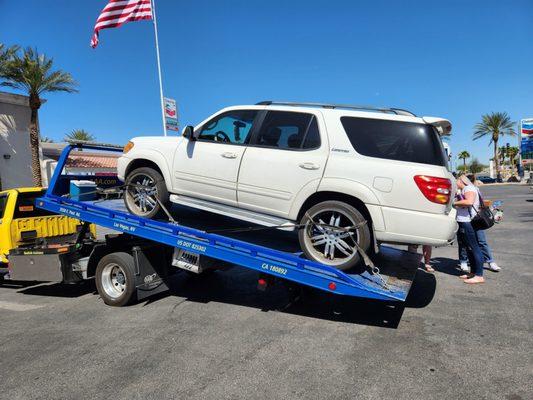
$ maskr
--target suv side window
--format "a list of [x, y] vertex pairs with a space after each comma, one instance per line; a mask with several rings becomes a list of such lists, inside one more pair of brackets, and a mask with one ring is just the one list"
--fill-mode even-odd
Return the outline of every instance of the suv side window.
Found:
[[433, 127], [427, 124], [389, 120], [349, 117], [341, 117], [341, 122], [354, 149], [360, 154], [371, 157], [442, 166], [447, 166], [446, 156], [441, 141]]
[[235, 144], [244, 144], [248, 142], [253, 123], [258, 112], [255, 110], [234, 110], [222, 114], [205, 123], [200, 129], [198, 140], [203, 141], [211, 141]]
[[274, 111], [268, 111], [260, 128], [257, 134], [252, 141], [254, 146], [293, 150], [308, 150], [320, 147], [320, 138], [318, 126], [315, 116], [311, 114], [294, 112]]

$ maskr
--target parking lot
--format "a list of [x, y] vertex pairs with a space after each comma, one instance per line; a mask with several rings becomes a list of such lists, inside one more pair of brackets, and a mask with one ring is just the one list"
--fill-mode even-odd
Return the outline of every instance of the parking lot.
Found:
[[504, 201], [505, 220], [489, 231], [488, 238], [502, 273], [486, 272], [487, 284], [471, 286], [463, 284], [458, 277], [456, 246], [434, 250], [435, 274], [419, 271], [405, 307], [389, 303], [345, 299], [307, 291], [300, 300], [292, 302], [284, 287], [278, 286], [266, 294], [256, 291], [256, 273], [239, 268], [197, 279], [181, 273], [174, 279], [172, 293], [126, 308], [107, 307], [99, 298], [92, 283], [79, 286], [44, 284], [29, 286], [3, 284], [0, 288], [2, 398], [100, 398], [269, 399], [293, 398], [386, 399], [454, 399], [458, 398], [523, 400], [533, 398], [533, 361], [532, 357], [533, 299], [531, 288], [533, 273], [533, 191], [522, 185], [491, 185], [482, 188], [485, 198]]

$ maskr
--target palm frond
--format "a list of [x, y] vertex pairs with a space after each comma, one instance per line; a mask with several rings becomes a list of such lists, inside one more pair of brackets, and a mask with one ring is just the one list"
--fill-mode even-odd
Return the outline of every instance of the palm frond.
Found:
[[0, 76], [4, 81], [1, 85], [11, 87], [25, 91], [31, 96], [39, 97], [42, 93], [62, 91], [67, 92], [76, 92], [77, 83], [73, 78], [70, 73], [60, 70], [53, 71], [53, 59], [39, 53], [37, 49], [27, 48], [23, 50], [22, 54], [16, 53], [10, 59], [5, 62], [4, 67], [0, 72]]

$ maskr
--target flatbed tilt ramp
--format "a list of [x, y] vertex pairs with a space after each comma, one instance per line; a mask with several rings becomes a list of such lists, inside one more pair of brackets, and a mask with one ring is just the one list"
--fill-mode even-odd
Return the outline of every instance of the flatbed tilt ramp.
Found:
[[277, 231], [269, 231], [268, 236], [273, 238], [271, 247], [266, 239], [266, 245], [262, 245], [213, 233], [209, 233], [204, 230], [174, 222], [167, 222], [138, 217], [127, 212], [120, 204], [122, 200], [81, 201], [65, 197], [65, 181], [69, 175], [62, 175], [69, 153], [75, 149], [88, 149], [100, 151], [121, 151], [115, 148], [104, 145], [70, 144], [63, 150], [46, 194], [36, 201], [36, 205], [40, 208], [124, 233], [134, 238], [139, 238], [176, 248], [202, 256], [206, 256], [299, 284], [342, 295], [393, 301], [405, 301], [418, 267], [419, 257], [407, 252], [384, 246], [372, 261], [379, 267], [379, 274], [368, 270], [355, 274], [346, 273], [331, 267], [301, 257], [299, 253], [291, 253], [275, 249]]

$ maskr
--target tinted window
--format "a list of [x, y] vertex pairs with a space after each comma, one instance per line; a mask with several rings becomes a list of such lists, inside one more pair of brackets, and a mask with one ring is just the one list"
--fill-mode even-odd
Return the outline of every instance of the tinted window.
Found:
[[38, 217], [43, 216], [54, 215], [54, 213], [41, 209], [37, 208], [35, 205], [35, 199], [44, 195], [45, 191], [44, 190], [40, 192], [35, 192], [19, 193], [17, 197], [13, 218], [23, 218]]
[[289, 112], [269, 111], [266, 116], [257, 135], [254, 140], [254, 144], [258, 146], [270, 147], [282, 149], [310, 149], [320, 147], [320, 139], [318, 127], [315, 117], [311, 114]]
[[4, 214], [7, 202], [8, 197], [7, 194], [3, 194], [5, 195], [0, 195], [0, 219], [2, 219]]
[[223, 142], [223, 143], [242, 144], [247, 143], [257, 111], [249, 110], [236, 110], [225, 113], [214, 118], [202, 126], [201, 131], [199, 136], [199, 140]]
[[429, 125], [407, 122], [349, 117], [342, 117], [341, 122], [354, 149], [359, 153], [366, 156], [395, 160], [443, 166], [447, 165], [444, 151], [440, 140], [435, 130]]

